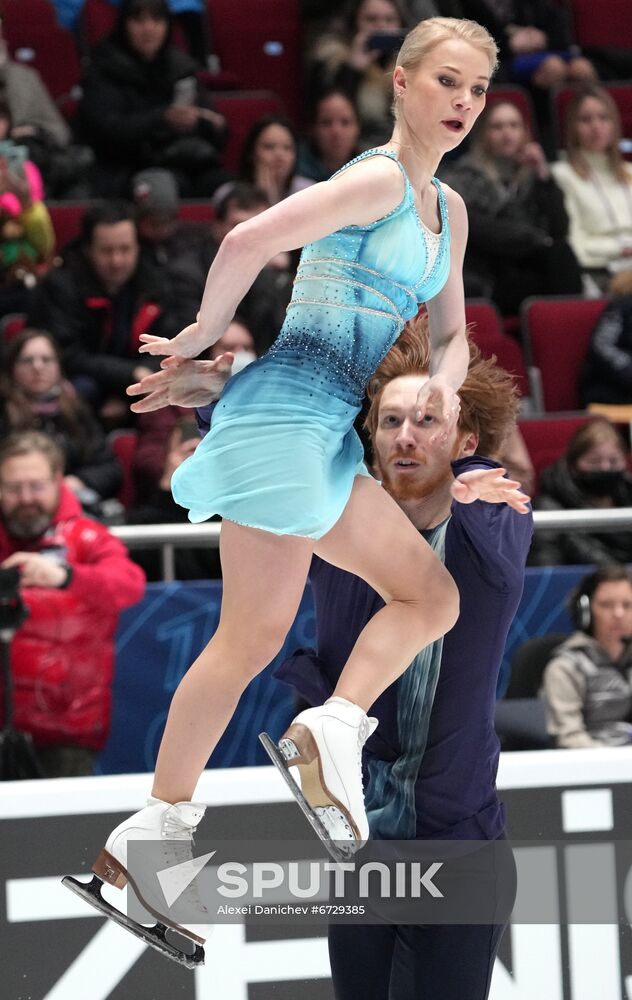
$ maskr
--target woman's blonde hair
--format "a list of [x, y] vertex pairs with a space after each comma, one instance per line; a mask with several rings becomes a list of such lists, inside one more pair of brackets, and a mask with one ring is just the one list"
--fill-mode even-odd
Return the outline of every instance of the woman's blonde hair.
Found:
[[630, 177], [626, 171], [619, 144], [622, 135], [621, 118], [617, 105], [606, 89], [597, 85], [589, 84], [579, 89], [570, 100], [566, 111], [565, 122], [565, 144], [568, 162], [578, 175], [585, 179], [589, 178], [589, 169], [583, 157], [577, 134], [577, 121], [581, 112], [582, 104], [589, 98], [599, 101], [608, 112], [614, 125], [612, 143], [606, 154], [610, 168], [618, 181], [625, 184], [630, 183]]
[[415, 70], [428, 53], [441, 43], [455, 39], [463, 41], [481, 50], [487, 55], [490, 65], [490, 76], [494, 72], [498, 64], [498, 46], [488, 31], [473, 20], [442, 17], [434, 17], [423, 20], [407, 34], [397, 57], [397, 64], [407, 70]]

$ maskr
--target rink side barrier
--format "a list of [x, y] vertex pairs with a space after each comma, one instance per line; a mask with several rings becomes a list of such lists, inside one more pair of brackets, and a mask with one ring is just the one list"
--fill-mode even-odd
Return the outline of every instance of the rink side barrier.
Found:
[[[128, 525], [113, 527], [109, 529], [130, 548], [160, 548], [162, 555], [163, 580], [169, 582], [175, 580], [174, 548], [196, 545], [218, 548], [221, 523], [215, 521], [198, 524], [144, 525]], [[586, 531], [596, 529], [600, 531], [611, 531], [627, 528], [632, 524], [632, 508], [620, 508], [612, 510], [579, 510], [537, 511], [533, 512], [534, 530], [573, 530]]]
[[[185, 671], [214, 632], [218, 622], [221, 597], [221, 580], [149, 584], [144, 600], [122, 614], [117, 637], [112, 736], [99, 760], [99, 772], [106, 774], [152, 771], [171, 698]], [[213, 756], [215, 767], [243, 767], [269, 763], [255, 735], [264, 729], [277, 739], [297, 712], [292, 690], [272, 677], [275, 667], [296, 650], [315, 647], [315, 618], [309, 586], [283, 648], [272, 664], [251, 683], [239, 702], [238, 708]], [[571, 632], [571, 625], [565, 605], [567, 595], [586, 571], [586, 567], [528, 568], [523, 595], [508, 637], [499, 686], [500, 693], [505, 690], [512, 652], [529, 638], [549, 632]]]
[[[155, 1000], [304, 1000], [333, 1000], [324, 929], [310, 925], [236, 923], [216, 926], [208, 938], [206, 966], [192, 973], [158, 956], [126, 932], [103, 919], [60, 885], [62, 874], [85, 875], [109, 831], [126, 814], [142, 805], [151, 785], [147, 774], [0, 783], [0, 847], [2, 886], [0, 912], [3, 970], [2, 996], [12, 1000], [120, 1000], [131, 997]], [[525, 1000], [540, 996], [552, 1000], [628, 1000], [632, 995], [632, 950], [630, 944], [629, 886], [632, 879], [632, 854], [620, 851], [629, 841], [632, 810], [632, 753], [626, 749], [527, 752], [501, 755], [499, 790], [507, 809], [509, 831], [514, 842], [519, 881], [537, 866], [551, 876], [547, 883], [561, 916], [558, 923], [514, 925], [506, 934], [494, 972], [490, 1000]], [[199, 838], [274, 840], [281, 852], [286, 840], [309, 840], [310, 831], [275, 770], [271, 767], [207, 770], [199, 782], [196, 799], [209, 805]], [[569, 924], [565, 916], [573, 890], [568, 873], [579, 872], [587, 850], [599, 869], [596, 890], [606, 889], [618, 898], [620, 924]], [[122, 893], [110, 899], [121, 906]]]

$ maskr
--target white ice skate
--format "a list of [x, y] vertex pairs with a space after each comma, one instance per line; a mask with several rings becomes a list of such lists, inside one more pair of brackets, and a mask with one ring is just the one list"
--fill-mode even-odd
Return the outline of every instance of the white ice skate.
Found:
[[[277, 745], [263, 732], [259, 737], [268, 754], [283, 776], [302, 810], [331, 855], [337, 861], [348, 860], [369, 838], [369, 828], [365, 810], [362, 780], [362, 747], [377, 726], [377, 720], [367, 716], [360, 707], [342, 698], [333, 697], [322, 706], [305, 710], [296, 717]], [[294, 765], [299, 769], [300, 789], [289, 770]]]
[[[206, 923], [209, 913], [198, 897], [194, 881], [178, 896], [177, 909], [168, 905], [156, 872], [192, 860], [193, 835], [204, 814], [205, 806], [188, 802], [172, 804], [150, 797], [146, 806], [114, 829], [92, 868], [94, 875], [89, 885], [69, 876], [62, 879], [63, 884], [104, 914], [173, 960], [191, 969], [204, 963], [204, 939], [178, 920], [178, 913], [185, 913], [189, 923], [193, 914], [195, 926]], [[122, 890], [128, 882], [138, 901], [156, 920], [155, 926], [147, 927], [111, 905], [100, 895], [103, 882]], [[146, 866], [136, 863], [131, 872], [128, 857], [129, 841], [155, 842], [161, 846], [152, 848], [149, 862]], [[166, 938], [169, 928], [186, 939], [194, 947], [192, 952], [181, 949]], [[143, 859], [135, 852], [135, 862]]]

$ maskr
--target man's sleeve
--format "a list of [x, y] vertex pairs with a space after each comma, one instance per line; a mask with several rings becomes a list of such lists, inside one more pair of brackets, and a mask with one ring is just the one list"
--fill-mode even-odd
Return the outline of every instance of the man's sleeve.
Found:
[[[520, 514], [507, 505], [477, 500], [470, 504], [452, 502], [451, 543], [460, 547], [461, 552], [475, 563], [477, 573], [495, 589], [503, 591], [514, 587], [518, 578], [522, 579], [533, 530], [532, 514]], [[479, 468], [487, 469], [500, 467], [498, 463], [482, 456], [476, 455], [452, 462], [454, 476]]]

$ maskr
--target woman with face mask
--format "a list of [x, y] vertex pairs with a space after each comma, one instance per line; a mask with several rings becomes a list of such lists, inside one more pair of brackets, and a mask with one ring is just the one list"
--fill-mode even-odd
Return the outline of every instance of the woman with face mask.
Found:
[[624, 566], [606, 566], [583, 578], [570, 596], [569, 609], [576, 631], [556, 649], [544, 672], [542, 692], [547, 710], [547, 728], [559, 748], [586, 748], [630, 745], [632, 740], [632, 575]]
[[[620, 435], [614, 425], [604, 418], [596, 418], [574, 433], [568, 444], [566, 454], [541, 474], [540, 493], [534, 502], [534, 508], [540, 510], [603, 509], [632, 506], [632, 478], [628, 471], [628, 452]], [[529, 558], [530, 565], [556, 565], [625, 563], [632, 562], [632, 532], [619, 531], [598, 533], [570, 531], [544, 531], [536, 533]]]

